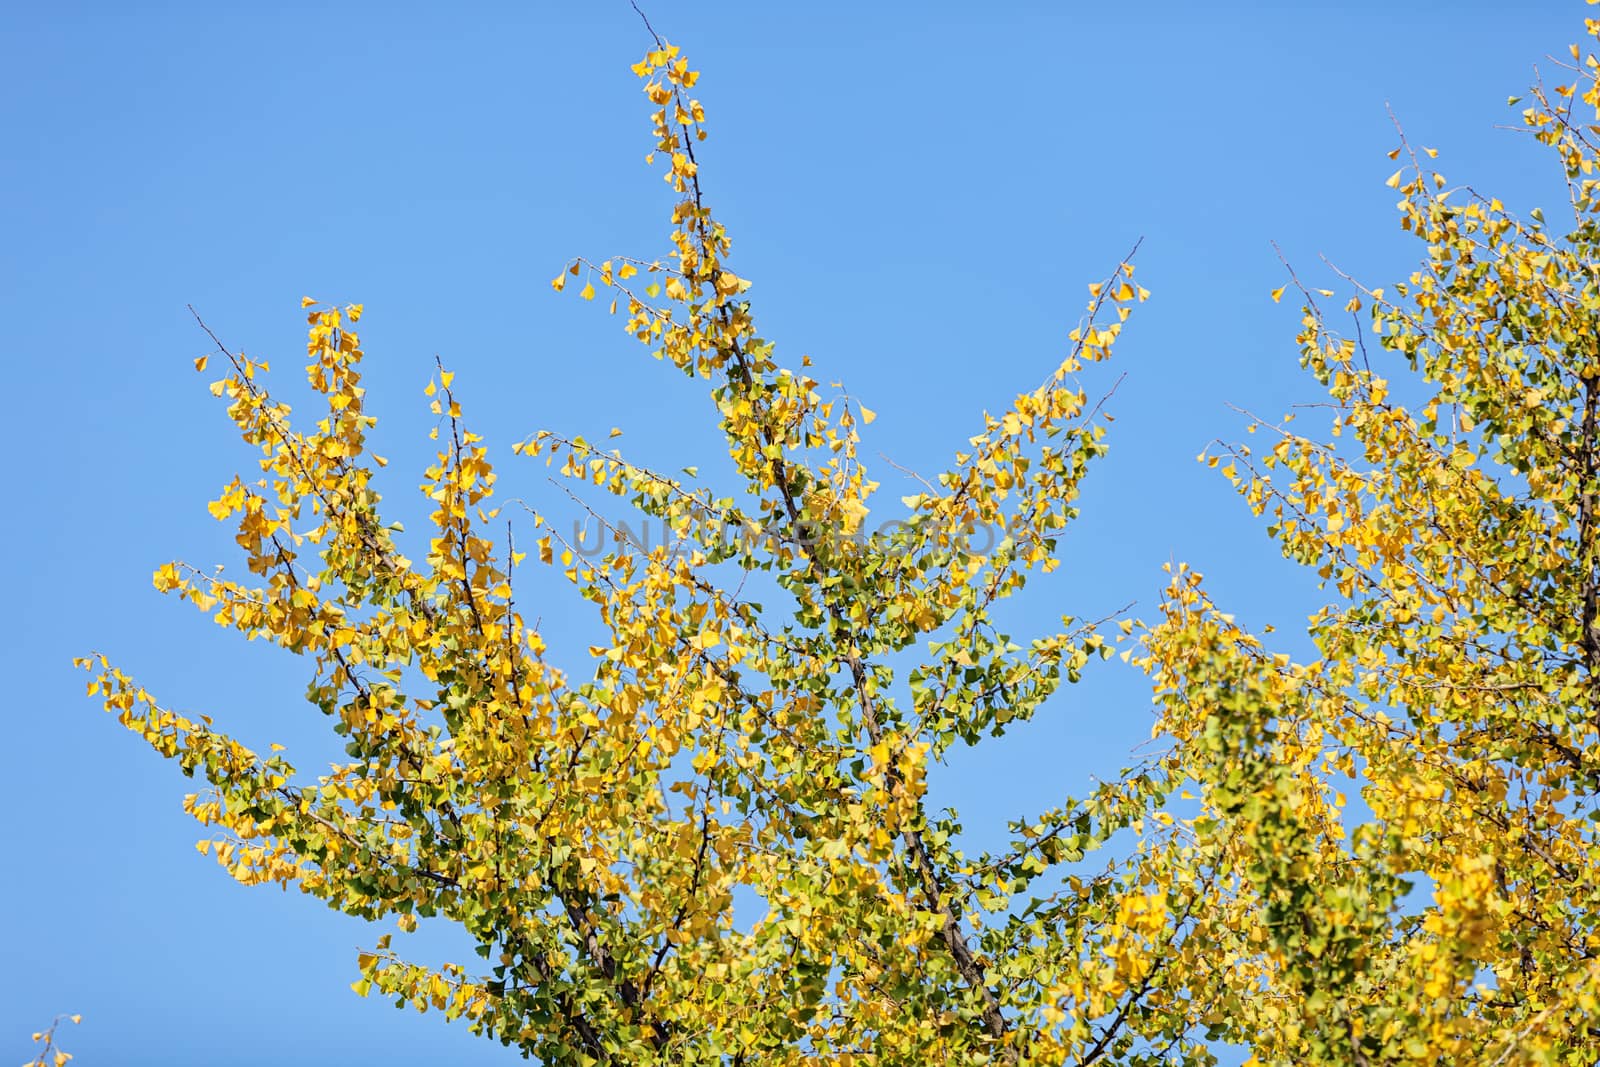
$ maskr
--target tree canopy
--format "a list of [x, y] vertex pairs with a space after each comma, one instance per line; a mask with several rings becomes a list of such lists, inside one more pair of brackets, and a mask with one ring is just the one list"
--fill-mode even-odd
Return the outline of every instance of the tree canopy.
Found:
[[[672, 536], [643, 542], [594, 509], [608, 551], [583, 553], [540, 511], [498, 503], [490, 452], [442, 363], [426, 388], [439, 448], [421, 483], [432, 509], [423, 559], [408, 559], [385, 515], [362, 380], [361, 306], [306, 302], [308, 379], [325, 409], [298, 419], [268, 390], [268, 364], [216, 343], [214, 394], [260, 462], [209, 505], [236, 533], [250, 578], [168, 562], [154, 582], [227, 627], [305, 658], [309, 699], [345, 743], [346, 761], [319, 775], [167, 707], [101, 654], [81, 660], [108, 711], [205, 787], [186, 806], [211, 835], [199, 845], [243, 884], [287, 884], [364, 920], [445, 920], [470, 936], [479, 959], [429, 968], [385, 934], [359, 955], [355, 991], [442, 1014], [546, 1064], [1210, 1064], [1230, 1045], [1260, 1064], [1593, 1063], [1600, 1050], [1597, 793], [1600, 789], [1600, 152], [1600, 65], [1574, 46], [1568, 82], [1534, 89], [1521, 120], [1568, 179], [1571, 218], [1516, 217], [1495, 197], [1451, 185], [1409, 141], [1395, 150], [1401, 223], [1425, 251], [1406, 283], [1336, 294], [1302, 285], [1301, 361], [1327, 395], [1321, 433], [1265, 421], [1207, 454], [1292, 559], [1316, 571], [1330, 598], [1309, 624], [1316, 655], [1296, 660], [1240, 626], [1181, 563], [1153, 620], [1063, 618], [1053, 632], [1015, 638], [997, 629], [999, 604], [1057, 565], [1086, 470], [1107, 451], [1107, 411], [1077, 375], [1109, 357], [1145, 298], [1131, 255], [1094, 284], [1067, 351], [1037, 386], [951, 442], [953, 462], [895, 509], [881, 504], [861, 440], [875, 413], [781, 360], [757, 320], [695, 159], [706, 117], [687, 56], [660, 40], [635, 67], [651, 106], [652, 160], [673, 192], [669, 255], [572, 260], [552, 284], [607, 306], [653, 356], [706, 383], [735, 484], [653, 471], [585, 438], [538, 430], [514, 451], [634, 508]], [[1118, 647], [1148, 675], [1159, 712], [1150, 756], [1008, 827], [1006, 846], [969, 856], [955, 815], [931, 805], [926, 772], [950, 750], [1022, 728], [1052, 694]], [[587, 662], [556, 664], [519, 596], [517, 576], [536, 566], [562, 574], [605, 629]], [[1328, 302], [1369, 317], [1371, 341], [1330, 326]]]

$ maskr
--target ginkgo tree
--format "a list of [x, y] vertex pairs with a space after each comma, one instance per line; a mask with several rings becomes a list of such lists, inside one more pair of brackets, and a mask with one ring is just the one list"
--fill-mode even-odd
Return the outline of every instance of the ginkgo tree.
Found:
[[[1600, 1054], [1600, 284], [1600, 65], [1574, 48], [1569, 82], [1535, 90], [1522, 121], [1566, 175], [1572, 217], [1557, 225], [1445, 181], [1426, 149], [1398, 148], [1401, 223], [1426, 249], [1421, 269], [1393, 290], [1356, 288], [1345, 310], [1370, 313], [1375, 340], [1338, 335], [1308, 288], [1298, 343], [1334, 414], [1326, 437], [1259, 422], [1251, 440], [1210, 454], [1291, 558], [1313, 568], [1335, 596], [1310, 621], [1315, 654], [1297, 663], [1215, 605], [1197, 573], [1178, 565], [1153, 624], [1077, 622], [1016, 642], [996, 629], [998, 604], [1056, 566], [1087, 467], [1106, 452], [1104, 419], [1077, 374], [1108, 357], [1144, 291], [1126, 261], [1099, 282], [1054, 371], [953, 445], [954, 464], [894, 510], [882, 508], [859, 446], [872, 412], [778, 361], [704, 192], [696, 152], [706, 120], [687, 58], [660, 40], [634, 69], [652, 106], [653, 153], [673, 195], [667, 255], [572, 260], [553, 286], [608, 305], [648, 351], [708, 387], [731, 485], [656, 472], [567, 430], [537, 429], [515, 445], [516, 461], [552, 464], [576, 491], [613, 495], [672, 534], [649, 545], [614, 524], [606, 554], [579, 552], [545, 513], [499, 510], [491, 455], [442, 365], [426, 389], [440, 444], [421, 484], [431, 510], [423, 558], [408, 559], [384, 515], [355, 329], [364, 309], [308, 302], [308, 379], [326, 410], [301, 422], [267, 389], [268, 365], [217, 343], [215, 394], [260, 462], [209, 505], [236, 528], [248, 579], [169, 562], [154, 583], [242, 635], [278, 644], [308, 664], [308, 699], [345, 743], [346, 759], [320, 775], [165, 706], [103, 655], [81, 661], [118, 721], [209, 787], [187, 799], [211, 854], [241, 883], [293, 885], [340, 911], [412, 932], [420, 920], [454, 925], [478, 955], [434, 968], [385, 933], [357, 958], [355, 991], [438, 1012], [547, 1064], [1210, 1064], [1230, 1044], [1259, 1064], [1594, 1064]], [[1143, 763], [1008, 827], [1003, 848], [967, 856], [955, 817], [930, 803], [927, 769], [951, 749], [1014, 730], [1120, 638], [1152, 680], [1161, 747]], [[520, 599], [531, 567], [551, 570], [593, 607], [602, 637], [579, 662], [557, 665]]]
[[[1132, 309], [1147, 297], [1126, 261], [1099, 283], [1054, 370], [952, 447], [955, 462], [873, 533], [874, 482], [858, 448], [870, 411], [779, 361], [730, 262], [731, 239], [704, 197], [695, 146], [706, 136], [696, 74], [678, 49], [659, 41], [634, 69], [652, 106], [653, 154], [672, 192], [669, 254], [574, 261], [553, 282], [606, 302], [647, 350], [709, 388], [735, 484], [724, 487], [655, 472], [569, 433], [538, 429], [515, 446], [521, 463], [544, 459], [577, 487], [616, 495], [672, 533], [652, 547], [622, 537], [600, 558], [577, 553], [546, 514], [500, 511], [489, 445], [473, 430], [453, 374], [441, 368], [427, 388], [440, 447], [421, 484], [432, 508], [425, 556], [408, 559], [385, 518], [362, 381], [361, 308], [308, 301], [308, 380], [326, 410], [298, 422], [268, 388], [268, 364], [216, 343], [214, 392], [260, 463], [211, 502], [212, 515], [235, 526], [248, 578], [166, 563], [154, 584], [248, 638], [276, 643], [307, 662], [309, 702], [345, 742], [348, 759], [322, 774], [301, 770], [279, 746], [254, 751], [213, 721], [174, 712], [101, 654], [85, 660], [96, 694], [121, 723], [207, 785], [186, 807], [213, 835], [200, 845], [242, 883], [293, 885], [340, 911], [412, 932], [420, 920], [452, 923], [472, 940], [478, 957], [433, 968], [411, 960], [391, 931], [358, 956], [356, 991], [435, 1011], [548, 1064], [965, 1063], [1143, 1062], [1154, 1055], [1205, 1061], [1191, 989], [1211, 884], [1174, 849], [1087, 854], [1148, 813], [1165, 788], [1153, 768], [1122, 775], [1011, 827], [1008, 846], [975, 858], [958, 850], [955, 817], [930, 810], [926, 769], [953, 745], [999, 735], [1027, 721], [1061, 684], [1111, 648], [1098, 625], [1064, 618], [1058, 630], [1015, 643], [991, 621], [996, 605], [1060, 562], [1059, 541], [1089, 464], [1105, 452], [1103, 413], [1076, 380], [1081, 367], [1108, 358]], [[516, 595], [528, 567], [553, 568], [593, 607], [605, 635], [585, 661], [558, 666]]]
[[1169, 774], [1197, 786], [1203, 811], [1186, 829], [1199, 864], [1225, 892], [1210, 899], [1218, 1035], [1250, 1047], [1258, 1064], [1594, 1064], [1600, 1057], [1600, 503], [1600, 63], [1574, 45], [1559, 85], [1537, 84], [1520, 114], [1525, 132], [1549, 153], [1569, 192], [1569, 212], [1516, 216], [1497, 198], [1451, 184], [1433, 168], [1437, 152], [1403, 142], [1393, 153], [1401, 225], [1425, 246], [1421, 268], [1392, 289], [1355, 286], [1343, 311], [1369, 314], [1372, 340], [1338, 333], [1323, 306], [1334, 293], [1303, 288], [1302, 362], [1326, 389], [1333, 418], [1324, 436], [1301, 434], [1289, 422], [1252, 424], [1255, 443], [1221, 447], [1204, 457], [1226, 474], [1289, 558], [1314, 569], [1334, 598], [1310, 618], [1316, 655], [1298, 663], [1218, 609], [1196, 573], [1180, 567], [1140, 654], [1157, 687]]

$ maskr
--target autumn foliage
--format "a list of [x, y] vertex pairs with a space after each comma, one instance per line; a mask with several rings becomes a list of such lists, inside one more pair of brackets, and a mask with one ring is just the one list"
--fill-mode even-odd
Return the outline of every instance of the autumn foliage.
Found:
[[[1178, 565], [1156, 619], [1076, 622], [1018, 644], [994, 630], [996, 605], [1054, 567], [1087, 467], [1106, 451], [1104, 413], [1075, 375], [1111, 355], [1125, 322], [1147, 295], [1126, 261], [1097, 283], [1065, 354], [1039, 385], [953, 443], [954, 463], [903, 504], [904, 522], [868, 533], [876, 489], [860, 445], [872, 412], [780, 362], [758, 325], [695, 161], [705, 116], [686, 57], [660, 41], [634, 69], [653, 108], [653, 158], [674, 193], [668, 257], [572, 261], [553, 284], [607, 304], [651, 353], [708, 385], [737, 485], [653, 472], [579, 437], [538, 430], [514, 451], [636, 508], [675, 535], [651, 547], [621, 538], [599, 559], [575, 552], [548, 517], [496, 505], [494, 468], [442, 366], [427, 388], [440, 447], [422, 482], [432, 510], [423, 559], [406, 558], [384, 513], [361, 376], [360, 307], [307, 303], [309, 380], [326, 409], [297, 422], [267, 389], [267, 365], [217, 344], [215, 394], [261, 463], [209, 506], [236, 529], [248, 579], [167, 563], [154, 583], [231, 628], [305, 658], [309, 699], [346, 743], [347, 761], [320, 776], [165, 707], [102, 655], [83, 662], [118, 721], [208, 785], [186, 807], [211, 835], [200, 845], [241, 882], [290, 884], [346, 913], [413, 931], [420, 918], [455, 924], [477, 944], [477, 958], [433, 969], [410, 960], [388, 933], [358, 957], [355, 990], [434, 1011], [549, 1064], [1208, 1064], [1229, 1044], [1264, 1064], [1589, 1064], [1600, 1056], [1600, 352], [1600, 88], [1595, 60], [1574, 47], [1570, 83], [1536, 89], [1521, 117], [1568, 178], [1571, 219], [1516, 218], [1495, 198], [1448, 185], [1425, 148], [1397, 149], [1401, 223], [1422, 245], [1423, 264], [1404, 284], [1378, 289], [1351, 282], [1347, 309], [1370, 315], [1370, 340], [1336, 334], [1322, 306], [1333, 294], [1303, 288], [1302, 363], [1326, 391], [1332, 420], [1317, 434], [1265, 422], [1207, 456], [1329, 596], [1310, 624], [1316, 656], [1298, 662], [1238, 625], [1192, 570]], [[1012, 826], [1005, 847], [971, 857], [927, 798], [926, 769], [949, 749], [1019, 729], [1057, 689], [1121, 642], [1154, 686], [1158, 748], [1145, 762]], [[558, 667], [518, 599], [517, 575], [551, 567], [592, 604], [606, 635], [587, 661]]]

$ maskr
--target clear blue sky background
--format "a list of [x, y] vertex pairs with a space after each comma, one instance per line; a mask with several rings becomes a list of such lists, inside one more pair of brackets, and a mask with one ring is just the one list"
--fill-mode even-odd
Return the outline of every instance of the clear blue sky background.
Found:
[[[7, 4], [0, 16], [0, 291], [4, 370], [12, 399], [1, 545], [12, 599], [3, 620], [10, 717], [0, 751], [0, 1061], [26, 1057], [28, 1033], [62, 1010], [86, 1015], [65, 1045], [91, 1064], [489, 1063], [512, 1056], [445, 1024], [350, 994], [356, 951], [379, 933], [299, 895], [240, 888], [192, 848], [198, 830], [178, 809], [189, 783], [84, 698], [71, 655], [104, 649], [174, 707], [212, 713], [249, 743], [317, 753], [326, 724], [300, 700], [304, 675], [287, 655], [240, 642], [150, 587], [150, 569], [176, 555], [204, 566], [234, 559], [203, 504], [249, 458], [189, 363], [208, 346], [183, 307], [192, 301], [224, 339], [299, 376], [302, 295], [367, 304], [362, 332], [397, 516], [411, 514], [430, 421], [421, 392], [436, 352], [452, 366], [471, 421], [492, 441], [508, 492], [549, 499], [544, 469], [511, 459], [509, 443], [541, 425], [598, 436], [618, 424], [631, 456], [668, 468], [716, 459], [703, 387], [650, 360], [596, 307], [552, 294], [547, 281], [570, 255], [663, 252], [668, 191], [644, 166], [648, 110], [628, 69], [648, 40], [624, 0], [576, 4]], [[1394, 224], [1387, 101], [1447, 174], [1523, 207], [1560, 203], [1559, 176], [1531, 142], [1495, 128], [1541, 58], [1582, 34], [1582, 3], [1104, 4], [679, 4], [658, 0], [651, 18], [701, 66], [712, 135], [702, 158], [709, 198], [729, 225], [766, 334], [878, 410], [868, 448], [930, 473], [996, 408], [1051, 370], [1092, 281], [1144, 235], [1138, 276], [1156, 295], [1135, 317], [1103, 386], [1124, 369], [1111, 456], [1093, 477], [1064, 567], [1012, 617], [1021, 636], [1066, 611], [1084, 615], [1155, 600], [1165, 559], [1191, 560], [1247, 622], [1296, 628], [1318, 597], [1195, 452], [1242, 429], [1227, 401], [1271, 415], [1316, 393], [1295, 363], [1296, 309], [1267, 299], [1284, 277], [1269, 241], [1317, 279], [1319, 253], [1376, 285], [1403, 278], [1419, 254]], [[933, 781], [981, 845], [1001, 823], [1115, 771], [1150, 729], [1141, 679], [1112, 661], [1012, 739], [954, 756]], [[553, 587], [530, 612], [572, 646], [588, 616]], [[423, 931], [422, 956], [461, 955], [443, 936]], [[883, 467], [888, 500], [905, 492]]]

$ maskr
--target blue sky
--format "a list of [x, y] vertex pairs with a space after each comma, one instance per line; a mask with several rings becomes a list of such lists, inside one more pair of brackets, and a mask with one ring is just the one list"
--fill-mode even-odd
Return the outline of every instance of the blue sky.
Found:
[[[305, 676], [286, 654], [240, 642], [150, 587], [149, 571], [174, 556], [205, 565], [233, 559], [204, 502], [250, 459], [189, 362], [208, 347], [184, 306], [192, 302], [225, 340], [297, 377], [302, 295], [366, 305], [367, 381], [392, 475], [384, 488], [403, 517], [430, 448], [424, 386], [437, 353], [453, 368], [468, 418], [492, 443], [509, 494], [547, 495], [544, 469], [512, 458], [510, 443], [541, 426], [599, 437], [620, 425], [629, 456], [669, 469], [716, 459], [704, 387], [651, 360], [597, 307], [552, 294], [547, 282], [571, 255], [664, 252], [668, 190], [644, 167], [648, 109], [629, 70], [648, 40], [625, 1], [585, 4], [10, 4], [0, 16], [3, 363], [14, 400], [3, 551], [14, 596], [3, 641], [13, 720], [1, 753], [0, 1058], [28, 1055], [27, 1034], [64, 1010], [86, 1016], [64, 1042], [81, 1063], [492, 1062], [512, 1056], [438, 1020], [354, 997], [355, 951], [379, 933], [296, 894], [240, 888], [192, 848], [199, 831], [178, 808], [189, 783], [86, 699], [70, 656], [103, 649], [174, 707], [211, 713], [249, 743], [323, 744], [324, 723], [300, 698]], [[1321, 254], [1374, 285], [1404, 278], [1419, 254], [1394, 223], [1387, 102], [1447, 175], [1524, 208], [1560, 203], [1559, 175], [1530, 141], [1498, 129], [1536, 64], [1582, 34], [1583, 3], [1457, 3], [1013, 5], [678, 4], [650, 3], [653, 24], [692, 55], [713, 134], [701, 158], [709, 200], [728, 225], [764, 331], [792, 363], [804, 353], [878, 412], [866, 450], [932, 473], [992, 410], [1054, 368], [1091, 282], [1143, 235], [1138, 277], [1154, 291], [1094, 388], [1122, 373], [1110, 456], [1092, 476], [1061, 572], [1029, 589], [1015, 633], [1156, 598], [1166, 559], [1190, 560], [1246, 622], [1296, 629], [1318, 598], [1217, 476], [1193, 462], [1207, 441], [1243, 432], [1232, 403], [1270, 416], [1317, 395], [1295, 364], [1296, 309], [1266, 296], [1284, 277], [1270, 241], [1313, 278]], [[1057, 698], [1026, 732], [952, 757], [933, 777], [938, 802], [960, 807], [974, 836], [1119, 768], [1151, 724], [1141, 679], [1112, 661]], [[556, 588], [531, 613], [576, 647], [588, 614]], [[428, 952], [454, 950], [442, 935], [422, 934]]]

